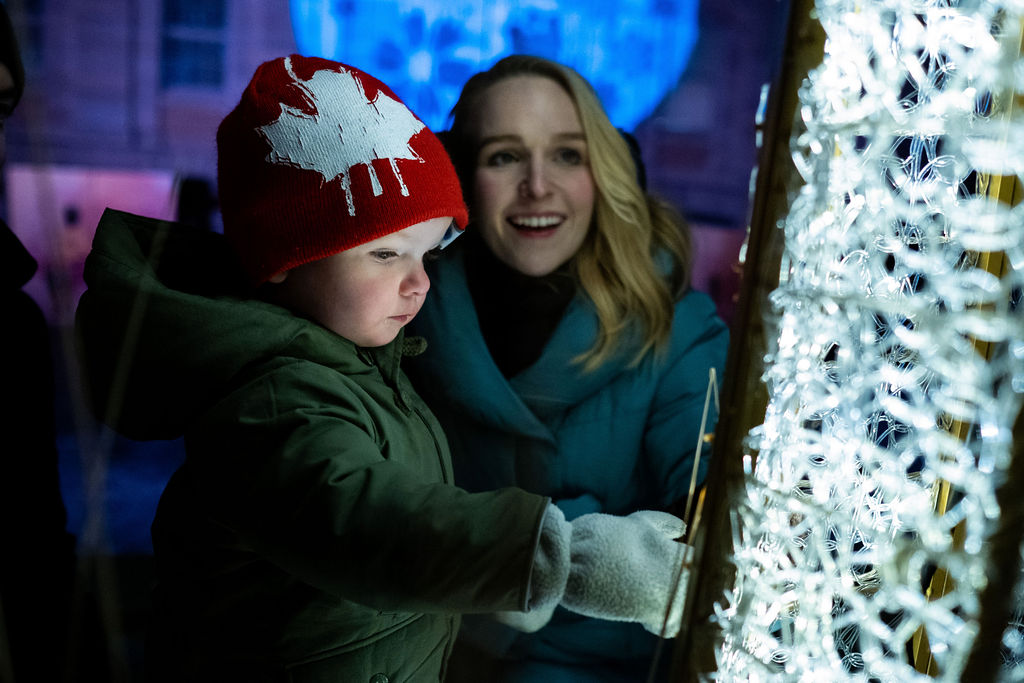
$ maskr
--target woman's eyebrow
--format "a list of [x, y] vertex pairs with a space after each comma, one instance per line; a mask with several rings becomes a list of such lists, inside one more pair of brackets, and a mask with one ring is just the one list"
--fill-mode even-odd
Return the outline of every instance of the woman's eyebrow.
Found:
[[479, 147], [482, 148], [489, 145], [497, 143], [507, 143], [512, 142], [516, 143], [521, 142], [521, 137], [513, 134], [507, 134], [503, 135], [499, 135], [484, 137], [479, 142]]
[[[489, 145], [499, 143], [522, 143], [522, 136], [511, 134], [495, 135], [482, 138], [479, 142], [479, 148], [483, 148]], [[557, 133], [551, 136], [553, 139], [560, 142], [565, 141], [586, 141], [586, 135], [581, 131], [573, 131], [569, 132]]]

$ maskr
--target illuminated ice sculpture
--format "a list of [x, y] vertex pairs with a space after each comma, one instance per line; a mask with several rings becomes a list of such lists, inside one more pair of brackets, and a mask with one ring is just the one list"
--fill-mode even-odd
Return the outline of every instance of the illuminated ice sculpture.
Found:
[[[1024, 322], [1020, 308], [1024, 262], [1024, 216], [1011, 198], [990, 191], [994, 182], [1017, 183], [1024, 166], [1024, 124], [1014, 106], [1013, 91], [1024, 91], [1024, 65], [1020, 57], [1022, 1], [818, 0], [815, 11], [826, 33], [825, 57], [800, 90], [800, 130], [792, 141], [792, 152], [802, 183], [781, 226], [786, 236], [780, 284], [770, 297], [773, 337], [763, 376], [770, 396], [764, 422], [746, 437], [750, 460], [743, 498], [734, 510], [736, 585], [715, 612], [725, 640], [718, 652], [717, 680], [784, 681], [960, 681], [978, 630], [979, 594], [988, 581], [989, 541], [1001, 514], [995, 495], [1011, 461], [1012, 431], [1024, 390]], [[1006, 679], [1022, 679], [1020, 635], [1011, 622], [1001, 644]]]

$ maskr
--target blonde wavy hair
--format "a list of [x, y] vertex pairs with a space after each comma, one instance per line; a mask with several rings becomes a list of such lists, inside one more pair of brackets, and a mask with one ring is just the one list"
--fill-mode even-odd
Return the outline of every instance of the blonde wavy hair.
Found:
[[473, 195], [473, 182], [479, 143], [475, 136], [474, 116], [480, 98], [489, 87], [506, 78], [528, 75], [549, 78], [560, 85], [574, 102], [585, 134], [596, 193], [592, 227], [573, 260], [574, 275], [595, 309], [600, 324], [594, 346], [576, 358], [590, 372], [612, 356], [633, 324], [639, 324], [641, 335], [632, 363], [639, 363], [647, 353], [664, 351], [670, 338], [674, 304], [688, 288], [691, 270], [692, 244], [689, 228], [679, 213], [664, 202], [645, 192], [638, 182], [637, 168], [625, 138], [611, 123], [591, 85], [573, 69], [553, 61], [529, 55], [511, 55], [500, 60], [492, 68], [470, 77], [452, 111], [452, 128], [443, 135], [461, 179], [468, 201]]

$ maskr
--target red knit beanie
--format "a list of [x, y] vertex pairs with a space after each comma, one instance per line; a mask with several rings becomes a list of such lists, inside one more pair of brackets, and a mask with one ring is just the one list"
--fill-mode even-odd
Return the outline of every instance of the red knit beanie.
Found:
[[217, 132], [219, 194], [225, 234], [256, 285], [276, 274], [434, 218], [452, 216], [460, 230], [466, 226], [467, 214], [456, 173], [440, 141], [381, 81], [353, 67], [319, 58], [293, 55], [261, 64], [235, 108], [222, 122]]

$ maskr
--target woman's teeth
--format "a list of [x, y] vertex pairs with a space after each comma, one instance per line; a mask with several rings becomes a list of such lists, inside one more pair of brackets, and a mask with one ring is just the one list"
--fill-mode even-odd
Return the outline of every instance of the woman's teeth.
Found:
[[509, 221], [516, 229], [547, 229], [556, 226], [562, 222], [562, 218], [549, 216], [550, 217], [520, 217], [510, 218]]

